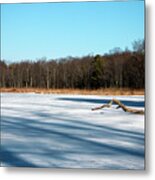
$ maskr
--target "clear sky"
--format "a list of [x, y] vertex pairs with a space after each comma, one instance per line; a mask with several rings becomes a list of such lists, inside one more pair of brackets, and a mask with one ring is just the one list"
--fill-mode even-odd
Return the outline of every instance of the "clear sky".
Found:
[[116, 2], [91, 2], [57, 3], [45, 3], [23, 4], [5, 4], [1, 5], [1, 58], [10, 61], [18, 61], [26, 59], [34, 60], [38, 58], [47, 57], [47, 59], [51, 59], [70, 56], [81, 56], [91, 54], [103, 54], [108, 52], [115, 47], [119, 47], [124, 50], [127, 47], [132, 48], [132, 41], [140, 39], [144, 39], [144, 1], [138, 1]]

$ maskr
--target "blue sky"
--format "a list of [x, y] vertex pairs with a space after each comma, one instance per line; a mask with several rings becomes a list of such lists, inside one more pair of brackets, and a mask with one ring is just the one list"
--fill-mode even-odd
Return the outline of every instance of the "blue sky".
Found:
[[28, 59], [34, 60], [38, 58], [47, 57], [47, 59], [52, 59], [70, 56], [82, 56], [90, 54], [103, 54], [108, 52], [115, 47], [120, 47], [121, 49], [125, 49], [125, 47], [132, 48], [132, 41], [140, 39], [144, 39], [144, 1], [131, 1], [123, 2], [95, 2], [61, 3], [45, 3], [23, 4], [5, 4], [1, 5], [1, 58], [10, 61], [18, 61]]

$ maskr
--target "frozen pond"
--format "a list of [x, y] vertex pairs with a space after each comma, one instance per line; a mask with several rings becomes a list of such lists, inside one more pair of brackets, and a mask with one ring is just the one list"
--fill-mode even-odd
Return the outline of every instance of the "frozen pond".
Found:
[[124, 112], [122, 109], [115, 109], [115, 104], [109, 109], [107, 108], [96, 111], [91, 111], [91, 108], [98, 106], [105, 103], [114, 98], [122, 101], [125, 105], [136, 108], [144, 109], [144, 96], [103, 96], [81, 95], [71, 95], [37, 94], [29, 93], [25, 94], [11, 93], [1, 93], [1, 158], [3, 166], [45, 167], [64, 168], [88, 168], [111, 169], [144, 169], [144, 115], [138, 115]]

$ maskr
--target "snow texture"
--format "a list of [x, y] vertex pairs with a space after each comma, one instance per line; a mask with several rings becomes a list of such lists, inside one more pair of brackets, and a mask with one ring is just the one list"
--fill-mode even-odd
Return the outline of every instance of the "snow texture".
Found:
[[138, 115], [125, 112], [121, 109], [115, 109], [116, 105], [113, 105], [111, 109], [107, 108], [95, 111], [91, 111], [91, 108], [101, 105], [108, 102], [113, 98], [116, 98], [126, 105], [131, 107], [144, 109], [144, 96], [103, 96], [81, 95], [71, 95], [39, 94], [29, 93], [25, 94], [11, 93], [1, 93], [1, 166], [32, 167], [42, 167], [65, 168], [84, 168], [107, 169], [130, 169], [143, 170], [144, 168], [145, 151], [144, 146], [145, 139], [144, 134], [144, 115]]

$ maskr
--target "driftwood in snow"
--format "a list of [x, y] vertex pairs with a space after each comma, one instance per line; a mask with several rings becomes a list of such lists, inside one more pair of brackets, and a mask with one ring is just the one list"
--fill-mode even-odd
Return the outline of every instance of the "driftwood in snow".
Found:
[[92, 108], [92, 111], [101, 109], [106, 107], [109, 108], [111, 107], [113, 103], [117, 104], [118, 106], [117, 105], [116, 109], [121, 108], [126, 112], [128, 112], [138, 114], [142, 114], [143, 115], [144, 114], [144, 110], [135, 109], [133, 108], [129, 108], [127, 107], [118, 100], [117, 99], [113, 99], [107, 104], [105, 104], [101, 106], [94, 108]]

